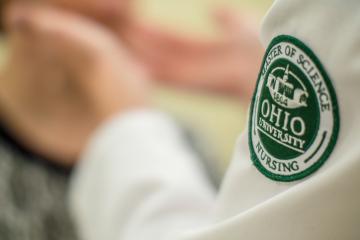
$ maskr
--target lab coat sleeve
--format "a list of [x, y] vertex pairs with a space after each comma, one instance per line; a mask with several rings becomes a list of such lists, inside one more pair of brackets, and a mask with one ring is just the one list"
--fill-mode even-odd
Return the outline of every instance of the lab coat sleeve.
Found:
[[252, 163], [249, 152], [247, 132], [241, 136], [235, 150], [235, 155], [222, 187], [216, 206], [217, 222], [206, 229], [189, 236], [187, 239], [196, 240], [237, 240], [241, 239], [252, 240], [266, 239], [271, 240], [289, 239], [294, 240], [315, 240], [360, 239], [360, 204], [360, 151], [359, 147], [360, 127], [360, 110], [359, 106], [360, 78], [360, 1], [346, 0], [279, 0], [274, 3], [264, 20], [261, 36], [262, 43], [266, 49], [273, 39], [281, 35], [287, 35], [297, 38], [309, 47], [318, 58], [329, 75], [337, 95], [340, 114], [340, 129], [336, 146], [324, 165], [317, 171], [305, 178], [294, 182], [278, 182], [265, 177]]
[[203, 172], [198, 159], [183, 140], [182, 133], [170, 118], [164, 114], [145, 110], [122, 114], [114, 118], [99, 129], [88, 146], [73, 176], [70, 197], [71, 206], [74, 217], [81, 239], [92, 240], [114, 239], [135, 240], [145, 239], [149, 240], [174, 239], [179, 233], [204, 224], [208, 221], [208, 214], [213, 204], [213, 189]]

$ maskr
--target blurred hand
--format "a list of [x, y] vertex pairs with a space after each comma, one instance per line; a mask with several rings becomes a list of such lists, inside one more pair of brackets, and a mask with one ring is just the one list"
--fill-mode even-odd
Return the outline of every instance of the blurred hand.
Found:
[[166, 82], [174, 85], [188, 88], [205, 89], [229, 94], [234, 94], [241, 97], [245, 100], [249, 100], [253, 91], [263, 53], [263, 49], [259, 42], [257, 34], [257, 28], [246, 18], [241, 18], [238, 13], [226, 10], [220, 10], [215, 15], [215, 19], [223, 31], [223, 35], [220, 39], [212, 41], [200, 40], [174, 33], [165, 32], [156, 27], [141, 23], [136, 23], [130, 24], [124, 36], [137, 55], [149, 68], [153, 75], [154, 79], [160, 79]]
[[90, 135], [99, 124], [116, 113], [143, 106], [147, 104], [147, 84], [146, 77], [143, 71], [122, 46], [118, 39], [110, 32], [98, 24], [82, 17], [66, 11], [43, 6], [25, 6], [15, 5], [8, 8], [6, 20], [11, 39], [12, 47], [11, 56], [0, 82], [0, 104], [3, 120], [15, 136], [33, 150], [61, 163], [69, 165], [75, 161], [84, 147]]
[[143, 63], [152, 74], [152, 78], [173, 85], [190, 89], [207, 90], [239, 96], [245, 101], [249, 100], [252, 94], [261, 60], [263, 54], [263, 50], [258, 40], [257, 29], [249, 17], [243, 17], [240, 13], [224, 9], [217, 11], [214, 17], [215, 21], [220, 27], [223, 33], [217, 40], [198, 39], [186, 36], [179, 33], [173, 33], [140, 21], [133, 15], [134, 11], [133, 4], [135, 0], [81, 0], [77, 1], [67, 0], [38, 0], [52, 5], [70, 10], [94, 19], [116, 33], [121, 41], [125, 40], [126, 47], [136, 55], [138, 61]]
[[257, 26], [248, 18], [237, 12], [224, 9], [217, 11], [214, 17], [215, 21], [219, 26], [223, 33], [221, 37], [214, 41], [189, 37], [178, 33], [172, 33], [139, 21], [134, 14], [134, 0], [38, 0], [78, 12], [92, 18], [108, 27], [118, 34], [121, 40], [125, 39], [130, 50], [134, 51], [140, 61], [144, 63], [152, 74], [153, 80], [161, 80], [166, 83], [191, 89], [216, 91], [225, 94], [232, 94], [240, 97], [245, 101], [249, 100], [252, 94], [263, 53], [257, 34]]

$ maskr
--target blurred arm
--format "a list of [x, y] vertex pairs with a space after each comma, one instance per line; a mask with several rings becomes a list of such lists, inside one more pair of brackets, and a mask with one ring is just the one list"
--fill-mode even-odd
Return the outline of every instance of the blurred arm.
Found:
[[161, 113], [145, 111], [139, 111], [126, 114], [115, 118], [99, 129], [86, 151], [74, 177], [71, 200], [76, 219], [83, 239], [138, 239], [173, 239], [178, 233], [201, 225], [206, 222], [213, 204], [213, 190], [198, 164], [198, 160], [183, 140], [180, 131], [168, 117]]

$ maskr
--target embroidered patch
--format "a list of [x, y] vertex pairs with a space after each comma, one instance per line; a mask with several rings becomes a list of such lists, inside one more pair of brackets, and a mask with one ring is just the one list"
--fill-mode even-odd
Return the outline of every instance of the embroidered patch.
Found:
[[257, 83], [250, 110], [249, 133], [249, 144], [252, 161], [259, 171], [270, 179], [287, 182], [301, 179], [308, 176], [317, 170], [328, 158], [336, 144], [339, 128], [339, 111], [335, 91], [327, 74], [314, 53], [303, 43], [294, 37], [282, 35], [275, 38], [267, 49]]

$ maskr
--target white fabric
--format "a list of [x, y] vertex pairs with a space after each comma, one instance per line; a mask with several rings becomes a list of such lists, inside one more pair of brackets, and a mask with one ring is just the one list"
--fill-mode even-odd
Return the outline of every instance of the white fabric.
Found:
[[345, 239], [356, 240], [360, 239], [360, 151], [358, 140], [360, 135], [360, 109], [357, 105], [359, 100], [360, 82], [360, 1], [352, 0], [279, 0], [274, 3], [264, 21], [262, 32], [262, 40], [265, 48], [274, 37], [283, 34], [294, 36], [302, 41], [312, 49], [320, 60], [331, 78], [337, 93], [340, 110], [341, 124], [338, 142], [328, 161], [317, 172], [305, 179], [290, 183], [284, 183], [273, 181], [265, 177], [253, 166], [249, 156], [247, 133], [240, 137], [235, 150], [232, 163], [216, 200], [211, 186], [207, 181], [201, 169], [197, 164], [196, 156], [189, 150], [181, 139], [180, 133], [170, 119], [159, 113], [142, 111], [125, 114], [114, 119], [99, 130], [86, 151], [73, 181], [71, 201], [81, 236], [87, 240], [113, 239], [136, 240], [186, 239], [190, 240], [257, 240], [261, 239], [274, 240], [284, 239], [331, 240]]
[[213, 208], [214, 198], [214, 192], [207, 180], [194, 154], [190, 152], [175, 124], [165, 115], [161, 113], [145, 111], [138, 111], [119, 116], [107, 124], [95, 134], [94, 140], [89, 146], [74, 178], [72, 200], [75, 218], [79, 224], [80, 233], [84, 239], [173, 239], [175, 234], [190, 227], [202, 225], [208, 221], [209, 209]]

